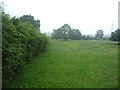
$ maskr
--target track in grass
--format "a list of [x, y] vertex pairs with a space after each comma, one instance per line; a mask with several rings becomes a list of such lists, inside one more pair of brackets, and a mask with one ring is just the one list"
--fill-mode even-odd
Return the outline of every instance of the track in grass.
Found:
[[49, 47], [48, 45], [48, 50], [39, 56], [37, 57], [24, 67], [21, 71], [14, 79], [10, 84], [9, 87], [16, 88], [114, 88], [118, 86], [118, 46], [113, 44], [115, 43], [114, 42], [108, 41], [97, 41], [93, 40], [89, 41], [85, 40], [68, 41], [68, 42], [54, 40], [50, 40]]

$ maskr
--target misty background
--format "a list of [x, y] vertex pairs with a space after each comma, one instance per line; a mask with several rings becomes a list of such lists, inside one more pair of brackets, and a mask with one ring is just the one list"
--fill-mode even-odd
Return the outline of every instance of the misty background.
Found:
[[92, 35], [96, 34], [96, 31], [101, 29], [104, 31], [104, 35], [110, 35], [112, 31], [115, 31], [118, 27], [118, 1], [120, 0], [0, 0], [4, 2], [5, 6], [5, 12], [9, 14], [13, 17], [14, 16], [19, 17], [23, 15], [31, 15], [35, 17], [35, 19], [39, 19], [41, 24], [40, 29], [42, 33], [49, 32], [51, 32], [52, 34], [53, 29], [56, 29], [60, 27], [64, 24], [66, 23], [70, 25], [72, 29], [73, 28], [78, 29], [80, 30], [82, 34], [88, 35]]

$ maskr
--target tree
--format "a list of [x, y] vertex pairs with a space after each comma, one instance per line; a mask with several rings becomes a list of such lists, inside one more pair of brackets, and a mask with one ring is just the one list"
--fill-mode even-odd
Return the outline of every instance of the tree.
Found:
[[113, 41], [120, 41], [120, 29], [118, 29], [116, 30], [114, 31], [116, 32], [112, 32], [111, 35], [110, 40]]
[[81, 38], [81, 32], [77, 29], [73, 29], [69, 30], [69, 38], [73, 40], [80, 40]]
[[24, 15], [21, 17], [20, 18], [23, 23], [31, 23], [35, 28], [40, 29], [40, 20], [36, 19], [38, 20], [34, 20], [34, 17], [30, 15]]
[[103, 30], [98, 30], [96, 34], [96, 38], [98, 39], [102, 39], [104, 35], [103, 32], [104, 34]]
[[54, 29], [52, 34], [52, 38], [55, 39], [62, 39], [63, 37], [63, 33], [61, 29], [60, 28], [58, 29]]
[[64, 24], [64, 25], [57, 29], [56, 30], [54, 29], [52, 34], [52, 38], [57, 39], [64, 39], [66, 42], [69, 37], [69, 32], [71, 29], [71, 28], [68, 24]]
[[68, 40], [66, 39], [79, 40], [81, 39], [81, 31], [80, 33], [79, 29], [72, 29], [68, 24], [64, 24], [64, 25], [57, 29], [54, 29], [52, 34], [52, 38], [55, 39], [64, 39], [66, 41]]
[[67, 24], [65, 24], [59, 29], [61, 29], [63, 34], [62, 33], [63, 36], [63, 38], [66, 42], [69, 37], [69, 33], [68, 35], [69, 30], [71, 30], [71, 27]]
[[87, 35], [88, 36], [84, 35], [81, 35], [81, 39], [84, 40], [90, 40], [91, 38], [91, 37]]

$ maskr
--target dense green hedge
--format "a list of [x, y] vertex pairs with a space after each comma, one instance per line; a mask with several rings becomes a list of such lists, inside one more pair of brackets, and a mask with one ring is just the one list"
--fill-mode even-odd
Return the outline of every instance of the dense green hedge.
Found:
[[110, 40], [113, 41], [120, 41], [120, 29], [118, 29], [113, 32], [111, 34]]
[[22, 68], [24, 64], [30, 60], [35, 56], [39, 54], [44, 51], [45, 51], [47, 43], [47, 37], [43, 34], [40, 33], [38, 29], [34, 28], [30, 23], [26, 23], [26, 24], [21, 22], [19, 18], [10, 18], [9, 15], [5, 14], [3, 14], [2, 17], [2, 58], [3, 74], [3, 88], [7, 82], [8, 84], [8, 80], [12, 79], [12, 78], [17, 72], [18, 71]]

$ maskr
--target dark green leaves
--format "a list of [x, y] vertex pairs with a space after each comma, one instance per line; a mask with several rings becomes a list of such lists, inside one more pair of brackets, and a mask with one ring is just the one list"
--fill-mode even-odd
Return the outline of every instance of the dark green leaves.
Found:
[[111, 35], [110, 40], [113, 41], [120, 41], [120, 29], [118, 29], [116, 30], [114, 31], [116, 32], [112, 32]]
[[13, 79], [11, 78], [22, 68], [24, 64], [40, 53], [44, 51], [45, 51], [47, 43], [47, 37], [43, 34], [39, 32], [39, 30], [29, 23], [22, 23], [20, 19], [18, 18], [10, 18], [9, 15], [5, 14], [3, 14], [2, 17], [3, 22], [2, 23], [2, 42], [3, 40], [2, 47], [2, 52], [3, 58], [2, 56], [3, 64], [3, 87], [5, 86], [6, 82], [8, 82], [9, 79]]
[[38, 29], [40, 29], [40, 20], [34, 20], [34, 17], [30, 15], [24, 15], [21, 17], [20, 18], [23, 23], [31, 23], [33, 26], [34, 27]]

